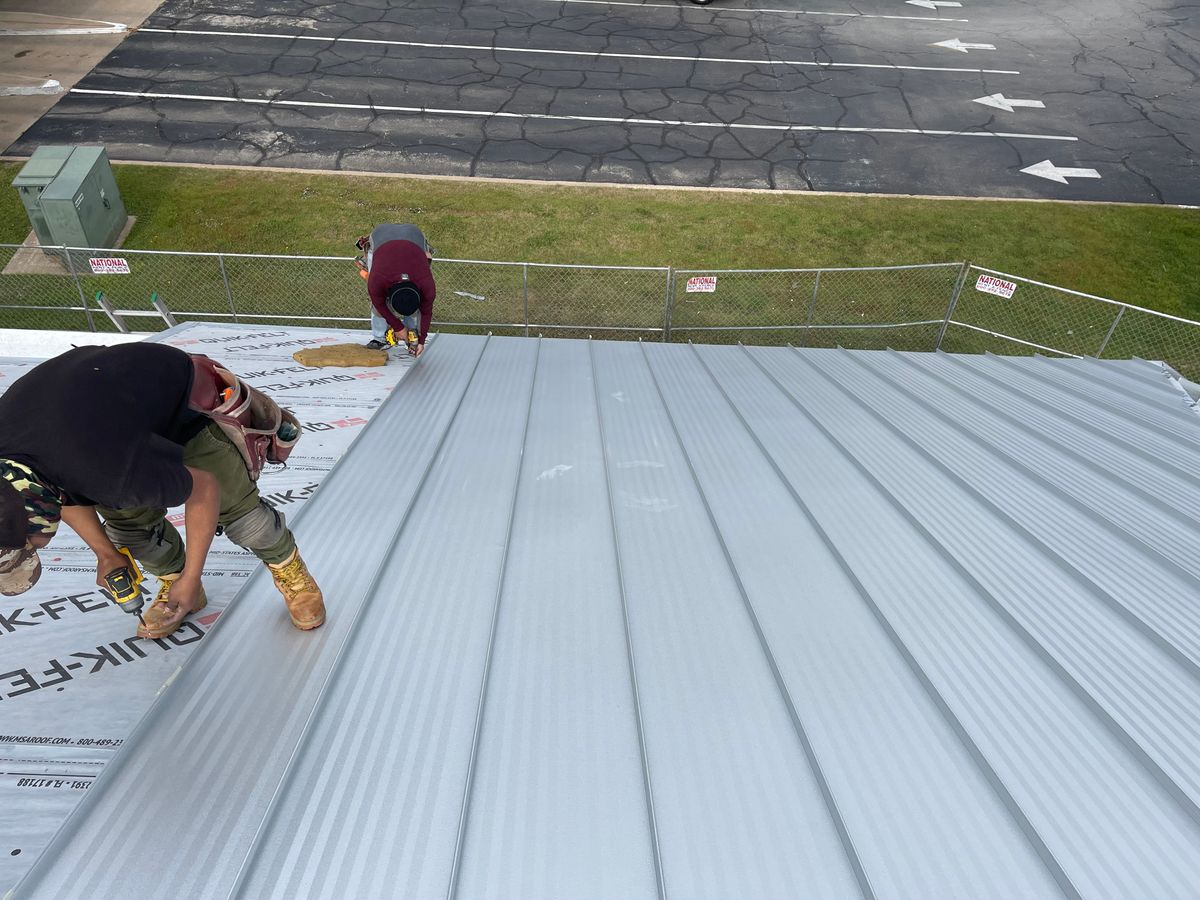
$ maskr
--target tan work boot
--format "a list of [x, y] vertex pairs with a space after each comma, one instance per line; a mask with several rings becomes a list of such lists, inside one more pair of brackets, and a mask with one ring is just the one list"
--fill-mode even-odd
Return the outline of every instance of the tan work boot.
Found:
[[142, 615], [142, 622], [137, 629], [137, 636], [142, 638], [157, 639], [170, 635], [180, 627], [187, 615], [201, 610], [207, 605], [207, 597], [202, 587], [196, 605], [188, 614], [180, 615], [178, 610], [172, 611], [167, 604], [172, 583], [179, 578], [182, 573], [175, 573], [166, 575], [158, 576], [160, 584], [156, 597]]
[[325, 610], [322, 593], [297, 550], [282, 564], [268, 565], [275, 584], [283, 596], [293, 623], [298, 628], [303, 630], [315, 629], [325, 622]]

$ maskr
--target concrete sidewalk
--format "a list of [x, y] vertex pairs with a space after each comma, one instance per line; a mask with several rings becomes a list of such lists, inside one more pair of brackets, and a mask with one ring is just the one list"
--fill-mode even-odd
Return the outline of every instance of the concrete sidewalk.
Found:
[[[159, 0], [19, 0], [21, 7], [0, 9], [0, 147], [8, 148], [73, 86], [147, 18], [159, 5]], [[108, 22], [127, 26], [121, 33], [91, 34], [23, 34], [19, 32], [103, 28]], [[50, 80], [57, 81], [62, 88], [42, 87]], [[12, 91], [43, 91], [17, 94]]]

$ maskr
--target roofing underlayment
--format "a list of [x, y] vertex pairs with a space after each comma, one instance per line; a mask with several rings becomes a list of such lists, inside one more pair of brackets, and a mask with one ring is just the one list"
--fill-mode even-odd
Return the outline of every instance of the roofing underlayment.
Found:
[[748, 897], [1195, 897], [1200, 891], [1200, 422], [1164, 367], [1150, 363], [441, 336], [396, 388], [296, 520], [297, 537], [325, 590], [331, 618], [313, 634], [291, 628], [268, 577], [257, 568], [16, 890], [16, 897]]

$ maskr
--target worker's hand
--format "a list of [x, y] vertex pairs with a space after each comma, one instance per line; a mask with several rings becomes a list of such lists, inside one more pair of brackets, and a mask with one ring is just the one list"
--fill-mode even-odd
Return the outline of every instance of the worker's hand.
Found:
[[128, 559], [114, 548], [109, 552], [97, 553], [97, 571], [96, 582], [99, 587], [107, 588], [105, 576], [118, 569], [128, 567]]
[[179, 621], [193, 610], [198, 603], [201, 591], [201, 580], [199, 576], [190, 576], [184, 572], [171, 586], [166, 606], [174, 611], [176, 615], [172, 621]]
[[418, 343], [415, 348], [412, 352], [412, 356], [418, 357], [424, 352], [425, 344]]

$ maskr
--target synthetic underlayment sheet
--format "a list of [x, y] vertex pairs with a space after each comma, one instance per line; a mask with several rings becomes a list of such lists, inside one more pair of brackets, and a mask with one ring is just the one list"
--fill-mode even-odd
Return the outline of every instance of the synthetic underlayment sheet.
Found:
[[[471, 898], [1053, 897], [1192, 898], [1200, 894], [1200, 492], [1200, 421], [1162, 365], [781, 348], [716, 347], [444, 335], [407, 375], [310, 504], [296, 531], [331, 600], [327, 626], [302, 635], [276, 613], [269, 579], [254, 573], [22, 883], [16, 896]], [[379, 471], [402, 471], [381, 494]]]
[[[64, 524], [49, 551], [43, 551], [44, 576], [32, 592], [0, 602], [0, 886], [9, 887], [22, 876], [175, 670], [184, 662], [258, 564], [254, 558], [222, 537], [214, 541], [204, 578], [210, 605], [170, 638], [151, 642], [134, 637], [135, 620], [109, 603], [94, 585], [94, 556]], [[215, 358], [298, 414], [305, 431], [286, 469], [267, 470], [260, 481], [262, 491], [272, 505], [294, 518], [414, 361], [400, 354], [382, 368], [310, 369], [293, 362], [291, 354], [302, 348], [365, 339], [363, 332], [189, 323], [158, 335], [154, 339]], [[0, 359], [0, 392], [40, 360]], [[182, 508], [170, 511], [172, 520], [183, 532]], [[24, 352], [36, 352], [36, 345], [24, 342]], [[279, 613], [283, 606], [275, 599], [270, 608]], [[153, 578], [146, 579], [149, 591], [157, 589]]]

